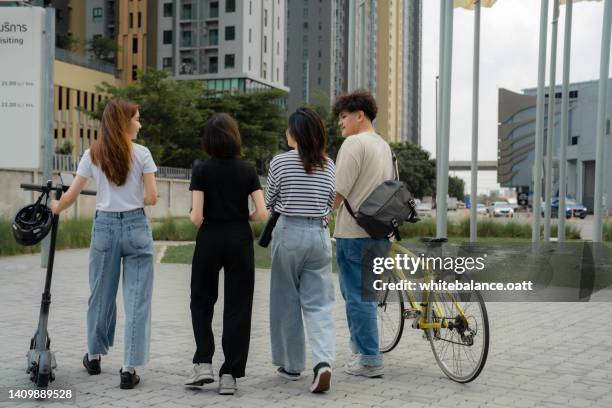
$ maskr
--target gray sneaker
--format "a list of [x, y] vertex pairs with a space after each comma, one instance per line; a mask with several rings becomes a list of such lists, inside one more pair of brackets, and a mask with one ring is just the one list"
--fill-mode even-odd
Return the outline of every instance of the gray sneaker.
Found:
[[233, 395], [237, 388], [236, 379], [230, 374], [223, 374], [219, 380], [219, 386], [218, 393], [221, 395]]
[[206, 363], [202, 363], [200, 364], [194, 364], [192, 373], [186, 381], [184, 385], [191, 386], [202, 386], [206, 384], [214, 382], [214, 377], [212, 369], [212, 364]]
[[369, 378], [380, 377], [384, 375], [384, 366], [368, 366], [364, 365], [359, 362], [357, 362], [353, 364], [348, 364], [344, 367], [344, 371], [349, 375], [369, 377]]

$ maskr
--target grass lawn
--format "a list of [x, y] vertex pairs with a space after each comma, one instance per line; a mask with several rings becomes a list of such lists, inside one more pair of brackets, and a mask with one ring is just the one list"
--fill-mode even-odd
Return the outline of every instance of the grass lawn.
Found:
[[[486, 269], [482, 272], [470, 274], [472, 278], [479, 281], [496, 282], [520, 282], [524, 280], [530, 280], [535, 283], [566, 287], [578, 287], [581, 280], [581, 253], [567, 253], [554, 256], [546, 256], [546, 251], [536, 256], [529, 256], [530, 241], [523, 239], [493, 238], [479, 240], [479, 244], [492, 250], [488, 260]], [[161, 263], [172, 263], [191, 264], [195, 244], [168, 246]], [[606, 250], [601, 268], [597, 274], [591, 278], [595, 289], [609, 287], [612, 283], [612, 258], [612, 252], [609, 244], [605, 244]], [[269, 269], [271, 262], [271, 248], [262, 248], [255, 243], [255, 262], [257, 268]], [[415, 251], [422, 246], [415, 237], [401, 241], [402, 245]], [[450, 238], [451, 244], [458, 245], [468, 240], [460, 238]], [[336, 274], [337, 269], [334, 245], [333, 250], [333, 270]], [[581, 241], [574, 241], [577, 245]]]
[[[188, 244], [184, 245], [168, 246], [161, 262], [164, 263], [168, 263], [191, 264], [194, 250], [195, 244]], [[255, 267], [260, 268], [269, 269], [271, 266], [271, 245], [267, 248], [263, 248], [256, 244], [254, 244], [255, 256]], [[335, 246], [332, 249], [332, 268], [334, 273], [337, 273], [337, 268], [335, 250]]]

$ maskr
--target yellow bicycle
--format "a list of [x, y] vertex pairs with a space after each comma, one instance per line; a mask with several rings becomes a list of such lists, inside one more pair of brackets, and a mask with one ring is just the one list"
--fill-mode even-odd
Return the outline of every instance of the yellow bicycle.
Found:
[[[489, 345], [489, 324], [485, 304], [479, 291], [459, 291], [440, 290], [423, 287], [418, 301], [415, 291], [406, 289], [396, 290], [389, 289], [389, 284], [407, 281], [404, 270], [395, 267], [381, 275], [384, 290], [376, 290], [379, 339], [380, 352], [386, 353], [394, 349], [400, 341], [406, 319], [412, 319], [411, 328], [425, 331], [423, 338], [429, 341], [437, 363], [442, 370], [451, 380], [461, 383], [467, 383], [478, 377], [486, 362]], [[397, 254], [417, 257], [411, 251], [394, 242], [391, 248], [389, 256], [394, 258]], [[437, 279], [436, 272], [428, 268], [423, 268], [423, 282], [433, 282]], [[446, 242], [446, 238], [422, 238], [423, 242], [436, 246]]]

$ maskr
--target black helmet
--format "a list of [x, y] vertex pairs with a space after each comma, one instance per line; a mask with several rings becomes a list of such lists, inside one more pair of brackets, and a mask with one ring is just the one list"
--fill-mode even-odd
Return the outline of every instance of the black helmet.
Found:
[[30, 246], [39, 243], [49, 232], [52, 225], [53, 215], [50, 209], [39, 201], [34, 204], [28, 205], [17, 212], [13, 220], [12, 225], [13, 236], [18, 243], [25, 246]]

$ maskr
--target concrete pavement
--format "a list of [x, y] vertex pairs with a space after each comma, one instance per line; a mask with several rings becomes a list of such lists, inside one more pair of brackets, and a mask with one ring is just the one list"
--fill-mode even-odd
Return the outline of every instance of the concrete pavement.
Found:
[[[502, 407], [612, 407], [612, 325], [607, 321], [612, 312], [611, 303], [488, 303], [492, 335], [488, 362], [479, 378], [472, 383], [463, 385], [448, 380], [437, 366], [428, 344], [417, 331], [407, 328], [398, 347], [385, 356], [385, 375], [381, 380], [350, 377], [337, 368], [334, 372], [332, 390], [322, 396], [308, 393], [312, 372], [296, 383], [278, 378], [270, 361], [268, 308], [269, 270], [257, 270], [250, 355], [246, 377], [238, 381], [239, 388], [235, 396], [221, 396], [216, 393], [216, 382], [201, 389], [185, 388], [182, 384], [190, 369], [194, 348], [189, 309], [189, 265], [157, 264], [153, 308], [151, 362], [148, 367], [138, 370], [143, 382], [134, 390], [120, 390], [118, 371], [122, 361], [123, 307], [119, 294], [116, 343], [109, 355], [102, 358], [102, 375], [89, 377], [80, 363], [86, 346], [85, 317], [88, 294], [88, 250], [67, 250], [56, 253], [49, 330], [58, 363], [56, 385], [74, 390], [75, 400], [50, 406], [94, 407], [98, 406], [125, 407], [321, 407], [426, 407], [491, 406]], [[33, 388], [25, 373], [25, 355], [37, 321], [44, 271], [39, 268], [39, 255], [0, 258], [0, 402], [0, 407], [48, 406], [48, 403], [6, 401], [8, 389]], [[337, 301], [335, 310], [338, 353], [336, 366], [340, 367], [348, 357], [348, 335], [343, 302], [338, 290], [336, 279]], [[220, 338], [223, 295], [221, 290], [213, 324], [218, 345], [213, 364], [217, 371], [223, 359]]]

